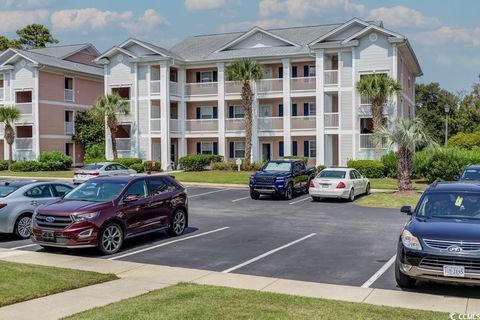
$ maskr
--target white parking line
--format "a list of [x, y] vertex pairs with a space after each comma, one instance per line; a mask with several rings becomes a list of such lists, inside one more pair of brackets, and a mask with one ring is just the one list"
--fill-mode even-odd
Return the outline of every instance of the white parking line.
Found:
[[193, 198], [196, 197], [210, 194], [214, 193], [221, 192], [229, 190], [233, 190], [230, 188], [224, 188], [226, 189], [222, 189], [208, 192], [203, 193], [190, 196], [189, 197], [189, 198]]
[[252, 197], [248, 196], [246, 197], [245, 197], [233, 200], [231, 201], [234, 202], [241, 201], [242, 200], [249, 199]]
[[151, 250], [171, 244], [191, 239], [203, 236], [217, 232], [224, 230], [229, 229], [229, 227], [223, 227], [221, 228], [202, 233], [193, 235], [178, 239], [166, 242], [156, 245], [142, 249], [117, 256], [109, 258], [107, 259], [110, 260], [114, 260], [126, 257], [140, 253]]
[[368, 288], [386, 272], [395, 261], [396, 257], [396, 255], [394, 255], [391, 259], [384, 264], [378, 271], [361, 286], [363, 288]]
[[316, 233], [311, 233], [311, 234], [284, 245], [275, 249], [269, 251], [263, 254], [244, 262], [240, 264], [225, 270], [221, 272], [223, 273], [229, 273], [243, 267], [259, 260], [272, 254], [284, 249], [309, 238], [316, 235]]
[[29, 245], [25, 245], [11, 248], [9, 249], [14, 250], [21, 249], [29, 247], [37, 246], [37, 244], [27, 244]]
[[309, 196], [306, 197], [295, 201], [294, 201], [288, 204], [291, 205], [307, 200], [312, 198]]

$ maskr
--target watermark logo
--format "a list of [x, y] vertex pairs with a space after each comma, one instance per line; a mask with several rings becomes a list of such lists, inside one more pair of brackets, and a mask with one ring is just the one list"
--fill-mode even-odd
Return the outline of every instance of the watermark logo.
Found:
[[480, 314], [464, 314], [454, 313], [450, 313], [449, 315], [449, 319], [454, 320], [480, 320]]

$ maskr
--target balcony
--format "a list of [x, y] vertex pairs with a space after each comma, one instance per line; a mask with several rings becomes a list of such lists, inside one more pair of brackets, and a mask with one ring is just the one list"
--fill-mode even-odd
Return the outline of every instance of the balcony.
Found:
[[258, 130], [261, 131], [266, 131], [283, 130], [283, 117], [261, 117], [259, 118], [258, 119]]
[[229, 118], [227, 119], [226, 120], [226, 131], [241, 131], [245, 130], [245, 122], [243, 118]]
[[258, 93], [262, 93], [264, 94], [266, 93], [283, 92], [283, 79], [279, 78], [277, 79], [262, 79], [257, 82], [257, 87], [256, 89]]
[[122, 152], [130, 152], [131, 150], [131, 138], [116, 138], [116, 143], [117, 151]]
[[[376, 142], [374, 136], [374, 134], [360, 134], [360, 149], [375, 149], [376, 147]], [[387, 141], [384, 137], [384, 139], [382, 139], [382, 149], [386, 149], [387, 147]]]
[[339, 113], [324, 113], [324, 126], [326, 129], [331, 128], [338, 128], [339, 126]]
[[241, 94], [242, 87], [242, 83], [237, 81], [226, 81], [225, 84], [225, 94]]
[[21, 115], [32, 115], [32, 110], [33, 110], [31, 101], [30, 103], [17, 103], [16, 106], [20, 111]]
[[155, 119], [151, 119], [150, 122], [150, 131], [153, 132], [161, 132], [161, 119], [157, 118]]
[[324, 73], [324, 85], [328, 86], [331, 85], [337, 85], [338, 83], [338, 70], [325, 70]]
[[218, 83], [216, 82], [205, 82], [201, 83], [187, 83], [185, 86], [185, 95], [191, 96], [212, 95], [216, 95], [218, 91]]
[[155, 95], [160, 94], [160, 80], [151, 80], [150, 83], [150, 93], [151, 95]]
[[218, 131], [218, 119], [194, 119], [190, 120], [186, 120], [186, 126], [185, 131], [188, 132], [207, 132]]
[[71, 102], [75, 101], [74, 100], [74, 90], [72, 89], [64, 89], [64, 101]]
[[291, 128], [295, 130], [314, 129], [316, 128], [316, 117], [314, 116], [293, 116], [295, 117], [291, 117]]
[[118, 122], [122, 123], [123, 122], [131, 122], [133, 118], [133, 102], [129, 100], [126, 100], [128, 104], [128, 109], [129, 113], [127, 115], [123, 114], [117, 114], [117, 118]]
[[170, 119], [170, 132], [180, 132], [180, 121], [177, 119]]
[[16, 138], [15, 141], [15, 149], [18, 151], [29, 151], [33, 150], [33, 138]]
[[372, 98], [368, 96], [361, 96], [360, 103], [360, 105], [365, 105], [365, 106], [373, 104], [372, 103]]
[[173, 95], [179, 95], [178, 84], [177, 82], [171, 81], [170, 82], [170, 94]]
[[314, 77], [302, 77], [300, 78], [292, 78], [291, 81], [291, 91], [310, 91], [315, 90], [316, 86], [316, 78]]
[[65, 122], [64, 125], [65, 130], [65, 134], [69, 135], [73, 135], [74, 133], [74, 131], [75, 127], [74, 122]]

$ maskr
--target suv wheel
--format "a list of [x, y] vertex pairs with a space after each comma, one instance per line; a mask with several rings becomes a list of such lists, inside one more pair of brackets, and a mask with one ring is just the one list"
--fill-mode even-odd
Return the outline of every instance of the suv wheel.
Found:
[[27, 213], [26, 214], [22, 214], [17, 220], [15, 224], [14, 231], [16, 237], [22, 239], [27, 239], [30, 237], [31, 233], [32, 215]]
[[287, 186], [287, 187], [285, 191], [284, 198], [287, 200], [291, 200], [293, 197], [293, 187], [291, 183], [290, 182]]
[[395, 278], [397, 283], [400, 288], [414, 288], [416, 283], [416, 279], [409, 277], [411, 276], [406, 275], [400, 271], [398, 261], [396, 261], [395, 264]]
[[258, 200], [260, 198], [260, 194], [257, 192], [254, 191], [250, 192], [250, 195], [251, 199]]
[[174, 213], [171, 220], [171, 224], [169, 228], [167, 229], [167, 233], [172, 236], [178, 236], [183, 234], [187, 226], [187, 217], [185, 211], [181, 209], [177, 209]]
[[121, 227], [116, 223], [110, 223], [104, 228], [100, 234], [98, 248], [101, 253], [107, 255], [113, 254], [119, 251], [123, 244], [123, 231]]

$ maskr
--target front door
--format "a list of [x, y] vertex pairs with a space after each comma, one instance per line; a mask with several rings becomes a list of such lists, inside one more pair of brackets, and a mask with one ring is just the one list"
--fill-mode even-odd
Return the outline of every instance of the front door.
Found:
[[261, 146], [261, 151], [262, 149], [261, 156], [262, 156], [261, 160], [263, 161], [267, 161], [271, 160], [271, 144], [269, 143], [262, 143]]

